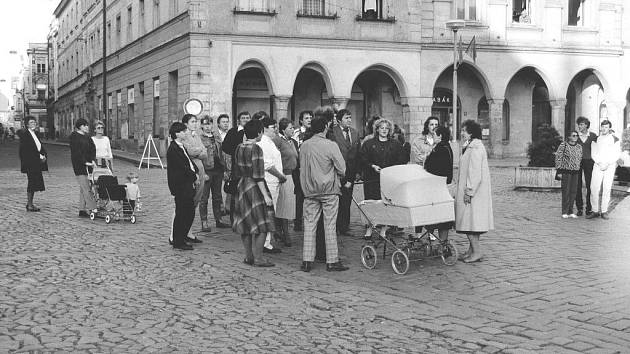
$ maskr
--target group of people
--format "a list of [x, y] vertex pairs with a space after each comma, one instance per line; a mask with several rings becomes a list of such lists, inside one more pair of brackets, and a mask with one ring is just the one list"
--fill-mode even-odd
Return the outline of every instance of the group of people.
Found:
[[[613, 135], [611, 122], [607, 120], [600, 121], [599, 136], [590, 131], [590, 121], [585, 117], [580, 116], [576, 121], [578, 127], [568, 135], [565, 141], [560, 144], [555, 154], [555, 164], [561, 181], [562, 199], [562, 218], [577, 218], [583, 215], [588, 219], [598, 218], [608, 219], [608, 210], [613, 182], [618, 161], [621, 156], [621, 144], [620, 139]], [[582, 198], [583, 180], [586, 188], [586, 197]], [[578, 213], [574, 213], [573, 208], [574, 202]], [[584, 202], [586, 202], [586, 207], [584, 210]]]
[[[263, 253], [280, 253], [279, 243], [290, 248], [289, 221], [294, 219], [294, 230], [304, 232], [302, 271], [310, 272], [316, 260], [325, 261], [327, 271], [341, 271], [349, 269], [338, 258], [337, 235], [349, 235], [350, 211], [353, 189], [357, 175], [362, 176], [365, 199], [381, 200], [379, 173], [382, 169], [399, 164], [414, 163], [422, 165], [428, 172], [446, 177], [446, 181], [455, 197], [455, 222], [415, 227], [417, 236], [421, 236], [422, 228], [438, 230], [441, 241], [446, 241], [451, 227], [469, 237], [469, 248], [460, 259], [466, 263], [479, 261], [482, 257], [479, 241], [480, 235], [494, 228], [489, 170], [486, 151], [481, 141], [481, 127], [474, 120], [463, 122], [461, 134], [464, 148], [459, 170], [459, 184], [453, 184], [453, 152], [450, 146], [450, 130], [440, 125], [436, 116], [426, 119], [423, 133], [410, 144], [404, 141], [404, 132], [388, 119], [373, 117], [366, 127], [368, 134], [362, 140], [352, 125], [352, 115], [347, 109], [336, 111], [329, 107], [320, 107], [313, 111], [302, 111], [299, 116], [300, 126], [295, 128], [290, 120], [283, 118], [277, 122], [262, 110], [252, 116], [247, 112], [238, 113], [236, 127], [229, 129], [229, 117], [224, 114], [218, 117], [216, 131], [211, 117], [201, 118], [201, 130], [196, 124], [197, 116], [185, 115], [181, 122], [172, 123], [169, 132], [172, 141], [167, 154], [169, 188], [176, 203], [171, 243], [175, 249], [192, 250], [192, 244], [202, 242], [189, 233], [198, 204], [203, 231], [209, 231], [207, 220], [208, 198], [212, 193], [212, 208], [217, 227], [230, 227], [221, 220], [224, 209], [229, 210], [231, 228], [241, 236], [245, 252], [244, 263], [260, 267], [274, 266]], [[388, 227], [382, 224], [379, 231], [384, 235]], [[366, 227], [366, 237], [370, 236], [372, 227]]]

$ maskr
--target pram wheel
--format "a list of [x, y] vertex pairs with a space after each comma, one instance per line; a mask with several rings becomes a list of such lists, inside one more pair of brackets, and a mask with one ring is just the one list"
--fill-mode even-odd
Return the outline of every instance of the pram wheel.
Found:
[[112, 219], [112, 218], [109, 214], [105, 216], [105, 220], [106, 224], [107, 224], [111, 223]]
[[90, 212], [89, 216], [90, 220], [94, 220], [96, 215], [95, 214], [94, 212]]
[[363, 265], [368, 269], [373, 269], [375, 266], [377, 262], [377, 255], [376, 250], [373, 246], [369, 245], [364, 245], [361, 251], [361, 260]]
[[405, 275], [409, 268], [409, 260], [407, 254], [401, 250], [396, 250], [392, 255], [391, 265], [394, 272], [400, 275]]
[[444, 264], [450, 266], [454, 265], [457, 261], [458, 257], [458, 253], [457, 249], [452, 241], [448, 239], [448, 241], [440, 245], [439, 253], [441, 257]]
[[130, 220], [131, 223], [134, 224], [136, 223], [136, 219], [135, 215], [131, 215]]

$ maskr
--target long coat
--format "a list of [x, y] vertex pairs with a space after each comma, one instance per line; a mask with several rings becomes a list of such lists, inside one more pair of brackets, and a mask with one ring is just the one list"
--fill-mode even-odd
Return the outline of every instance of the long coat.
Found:
[[[482, 143], [479, 139], [473, 139], [465, 150], [460, 160], [458, 184], [455, 200], [455, 208], [456, 230], [461, 233], [472, 232], [486, 232], [494, 228], [490, 174], [489, 170], [486, 150]], [[464, 204], [464, 198], [465, 193], [472, 196], [471, 204]]]
[[43, 145], [40, 140], [41, 148], [39, 151], [34, 139], [27, 129], [18, 131], [18, 136], [20, 137], [19, 154], [21, 165], [21, 172], [24, 173], [46, 171], [48, 171], [47, 161], [42, 161], [40, 158], [40, 154], [47, 157], [47, 153]]

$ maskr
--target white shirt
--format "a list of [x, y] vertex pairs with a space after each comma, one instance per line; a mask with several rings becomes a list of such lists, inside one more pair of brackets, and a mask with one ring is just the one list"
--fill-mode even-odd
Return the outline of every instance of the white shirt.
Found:
[[190, 167], [192, 171], [195, 171], [195, 168], [185, 148], [184, 147], [183, 143], [178, 142], [180, 141], [175, 140], [175, 142], [184, 152], [184, 153], [188, 160], [189, 164]]
[[140, 199], [140, 194], [138, 185], [130, 182], [129, 181], [126, 185], [127, 199], [136, 201], [139, 197]]
[[224, 141], [226, 134], [227, 136], [227, 131], [224, 131], [220, 129], [218, 129], [221, 141]]
[[275, 144], [269, 136], [263, 135], [260, 141], [256, 143], [260, 146], [263, 151], [264, 164], [265, 174], [265, 181], [269, 184], [279, 184], [279, 179], [275, 176], [268, 172], [273, 166], [278, 172], [282, 173], [283, 170], [281, 154]]
[[113, 158], [110, 142], [109, 138], [107, 136], [103, 136], [100, 138], [93, 136], [92, 139], [95, 145], [96, 149], [96, 158], [98, 159], [102, 158], [106, 158], [110, 159]]

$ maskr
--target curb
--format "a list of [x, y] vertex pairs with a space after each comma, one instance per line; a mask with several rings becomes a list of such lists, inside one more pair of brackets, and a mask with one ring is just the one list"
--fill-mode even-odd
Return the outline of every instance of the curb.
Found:
[[[138, 155], [129, 153], [119, 150], [112, 150], [112, 155], [117, 159], [127, 162], [135, 164], [137, 166], [139, 165], [142, 157]], [[42, 141], [43, 144], [62, 146], [69, 146], [69, 143], [56, 141]], [[149, 162], [150, 167], [154, 167], [161, 168], [160, 164], [153, 162]], [[166, 161], [162, 161], [165, 170], [167, 167]], [[146, 161], [142, 165], [146, 167]]]

